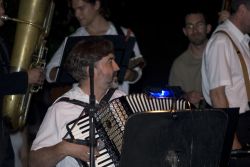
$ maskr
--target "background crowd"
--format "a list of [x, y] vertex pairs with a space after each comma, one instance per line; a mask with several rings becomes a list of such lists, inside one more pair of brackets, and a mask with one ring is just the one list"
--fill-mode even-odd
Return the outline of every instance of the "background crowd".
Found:
[[[161, 2], [154, 3], [150, 2], [144, 2], [129, 0], [108, 0], [109, 3], [111, 18], [115, 22], [125, 27], [131, 28], [136, 35], [140, 49], [147, 62], [147, 66], [144, 68], [142, 77], [134, 86], [138, 89], [144, 88], [148, 86], [162, 87], [165, 86], [168, 81], [168, 76], [173, 60], [181, 53], [185, 50], [188, 43], [188, 41], [182, 31], [183, 22], [183, 18], [186, 12], [189, 7], [197, 6], [203, 8], [207, 13], [211, 24], [213, 24], [213, 28], [217, 25], [218, 13], [221, 9], [222, 4], [222, 0], [204, 0], [174, 1], [173, 4], [166, 5]], [[56, 0], [55, 12], [51, 28], [51, 32], [49, 38], [50, 42], [48, 42], [50, 48], [48, 56], [48, 60], [58, 48], [66, 35], [73, 33], [79, 26], [78, 22], [74, 17], [72, 11], [69, 11], [67, 0]], [[16, 24], [12, 22], [6, 22], [6, 24], [1, 32], [12, 43]], [[15, 18], [18, 8], [18, 0], [8, 0], [6, 14]], [[170, 8], [175, 10], [175, 12], [171, 12]], [[161, 61], [164, 57], [165, 61]], [[60, 32], [58, 30], [60, 26]]]

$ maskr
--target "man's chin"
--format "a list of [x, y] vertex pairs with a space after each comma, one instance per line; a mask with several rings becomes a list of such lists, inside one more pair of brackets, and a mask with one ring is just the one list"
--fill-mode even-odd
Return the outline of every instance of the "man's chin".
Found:
[[87, 27], [88, 26], [88, 22], [87, 24], [85, 20], [80, 20], [79, 22], [82, 28], [83, 27]]

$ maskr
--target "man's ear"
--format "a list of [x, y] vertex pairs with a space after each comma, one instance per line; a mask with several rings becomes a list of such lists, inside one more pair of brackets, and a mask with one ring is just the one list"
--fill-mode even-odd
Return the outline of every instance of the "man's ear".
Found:
[[207, 24], [206, 26], [207, 32], [208, 35], [210, 33], [212, 29], [212, 25], [211, 24]]
[[187, 32], [185, 27], [183, 27], [182, 30], [185, 36], [187, 36]]
[[[90, 72], [89, 74], [90, 70], [90, 66], [88, 66], [84, 68], [86, 68], [87, 77], [88, 75], [89, 77]], [[94, 74], [92, 75], [95, 75], [97, 71], [96, 70], [98, 69], [94, 68], [97, 66], [93, 65], [93, 68], [94, 72], [93, 70]]]
[[95, 9], [98, 10], [101, 8], [101, 4], [100, 0], [96, 0], [95, 5]]
[[82, 70], [86, 70], [86, 75], [89, 76], [89, 66], [87, 66], [85, 67], [82, 68], [86, 68]]

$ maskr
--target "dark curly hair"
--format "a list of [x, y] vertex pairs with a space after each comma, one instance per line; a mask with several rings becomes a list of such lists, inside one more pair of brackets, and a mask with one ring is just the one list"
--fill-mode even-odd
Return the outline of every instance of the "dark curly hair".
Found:
[[85, 80], [88, 75], [86, 69], [86, 67], [90, 65], [90, 63], [94, 63], [100, 60], [104, 57], [111, 53], [114, 53], [114, 47], [112, 42], [100, 36], [96, 36], [94, 37], [88, 38], [77, 43], [73, 48], [66, 59], [64, 67], [67, 71], [75, 80], [80, 81], [81, 79]]
[[[110, 12], [108, 0], [81, 0], [88, 3], [89, 3], [93, 5], [95, 5], [96, 1], [99, 1], [100, 3], [100, 7], [99, 12], [105, 19], [110, 20], [110, 13], [112, 12]], [[71, 7], [72, 0], [68, 0], [69, 6]]]

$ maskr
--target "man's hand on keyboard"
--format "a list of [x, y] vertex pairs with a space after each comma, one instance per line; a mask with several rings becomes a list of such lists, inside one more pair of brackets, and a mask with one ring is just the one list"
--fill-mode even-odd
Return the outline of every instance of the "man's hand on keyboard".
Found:
[[[63, 143], [64, 143], [65, 153], [67, 153], [68, 156], [71, 156], [75, 158], [79, 159], [83, 161], [88, 162], [90, 158], [90, 148], [88, 146], [80, 144], [72, 143], [64, 140]], [[95, 155], [99, 154], [97, 153], [99, 152], [95, 151]]]

